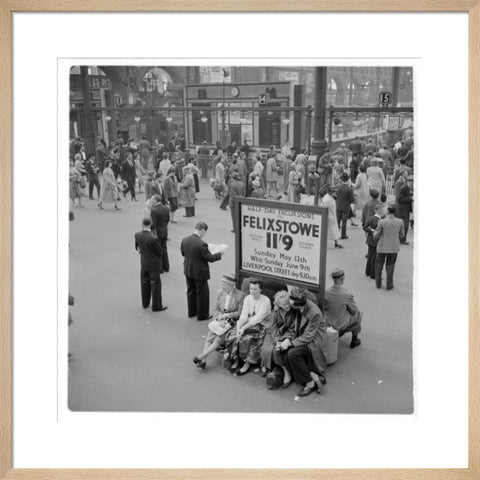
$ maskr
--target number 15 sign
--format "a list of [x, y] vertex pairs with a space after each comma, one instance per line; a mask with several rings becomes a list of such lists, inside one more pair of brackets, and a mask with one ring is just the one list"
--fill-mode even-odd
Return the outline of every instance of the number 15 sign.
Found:
[[239, 274], [281, 280], [290, 285], [298, 285], [318, 292], [323, 300], [324, 289], [328, 220], [328, 210], [324, 208], [291, 203], [243, 198], [237, 198], [235, 206], [236, 258], [237, 278]]

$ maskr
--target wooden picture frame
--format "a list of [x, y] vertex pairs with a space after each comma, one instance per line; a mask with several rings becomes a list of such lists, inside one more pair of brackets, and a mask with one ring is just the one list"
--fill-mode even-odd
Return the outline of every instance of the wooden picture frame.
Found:
[[[234, 0], [226, 3], [216, 0], [201, 2], [178, 0], [163, 2], [152, 0], [141, 0], [134, 2], [119, 0], [115, 2], [80, 0], [3, 0], [0, 5], [0, 57], [2, 68], [2, 81], [0, 85], [0, 142], [2, 149], [0, 164], [0, 367], [0, 477], [11, 480], [30, 479], [44, 480], [87, 479], [183, 479], [187, 478], [204, 479], [303, 479], [324, 478], [347, 479], [415, 479], [419, 478], [435, 480], [447, 478], [480, 479], [480, 426], [478, 420], [480, 409], [479, 375], [480, 371], [480, 337], [479, 318], [480, 270], [477, 263], [480, 256], [480, 241], [478, 215], [480, 172], [478, 165], [480, 142], [480, 123], [478, 114], [480, 107], [480, 0], [463, 0], [386, 2], [382, 0], [352, 0], [348, 4], [339, 0], [289, 2], [285, 0], [270, 1]], [[199, 12], [230, 11], [295, 12], [299, 11], [324, 12], [370, 12], [468, 12], [469, 20], [469, 206], [470, 210], [469, 245], [469, 455], [468, 469], [328, 469], [308, 470], [204, 469], [200, 470], [180, 469], [16, 469], [12, 468], [12, 366], [12, 195], [12, 25], [14, 12], [106, 12], [147, 12]]]

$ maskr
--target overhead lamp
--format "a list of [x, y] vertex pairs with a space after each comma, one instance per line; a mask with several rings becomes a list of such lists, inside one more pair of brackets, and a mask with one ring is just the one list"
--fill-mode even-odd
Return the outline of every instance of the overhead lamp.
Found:
[[205, 123], [209, 120], [208, 119], [204, 114], [203, 112], [199, 112], [203, 115], [202, 116], [200, 120], [204, 123]]
[[137, 116], [135, 118], [134, 116], [134, 120], [138, 123], [139, 121], [140, 123], [141, 117]]
[[106, 122], [107, 121], [110, 121], [112, 117], [108, 115], [105, 117]]
[[169, 113], [167, 117], [166, 116], [166, 121], [170, 123], [170, 121], [171, 123], [173, 119], [170, 115]]
[[290, 119], [289, 118], [285, 118], [282, 120], [283, 124], [288, 125], [290, 123]]

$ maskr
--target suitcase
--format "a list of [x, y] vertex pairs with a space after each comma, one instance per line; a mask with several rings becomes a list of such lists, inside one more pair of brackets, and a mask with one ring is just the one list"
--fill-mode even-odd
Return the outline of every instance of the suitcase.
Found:
[[282, 367], [276, 366], [273, 370], [268, 373], [266, 377], [266, 383], [267, 389], [275, 390], [279, 388], [282, 384], [284, 375]]
[[338, 351], [338, 345], [339, 335], [338, 331], [331, 327], [327, 327], [327, 346], [326, 359], [328, 365], [335, 363], [337, 361]]

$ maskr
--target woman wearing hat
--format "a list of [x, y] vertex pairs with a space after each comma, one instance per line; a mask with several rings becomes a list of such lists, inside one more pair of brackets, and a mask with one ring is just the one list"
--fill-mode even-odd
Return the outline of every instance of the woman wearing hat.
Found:
[[195, 184], [193, 175], [189, 166], [183, 167], [182, 174], [183, 172], [183, 180], [180, 185], [180, 189], [182, 193], [182, 197], [184, 204], [185, 209], [185, 213], [184, 217], [195, 217]]
[[332, 196], [332, 187], [326, 183], [320, 190], [319, 194], [321, 199], [320, 202], [320, 206], [326, 207], [328, 210], [328, 235], [330, 239], [333, 239], [335, 248], [343, 248], [343, 245], [339, 242], [340, 236], [337, 220], [336, 208], [336, 204], [335, 200]]
[[261, 183], [257, 176], [252, 182], [252, 185], [253, 189], [250, 195], [251, 198], [259, 198], [264, 199], [265, 197], [265, 193], [261, 186]]
[[213, 321], [209, 324], [209, 328], [202, 353], [194, 357], [193, 361], [198, 368], [205, 369], [207, 356], [218, 349], [225, 347], [225, 338], [226, 334], [236, 323], [241, 313], [245, 294], [235, 287], [236, 280], [234, 274], [224, 274], [221, 280], [221, 286], [216, 295], [215, 306], [213, 312]]

